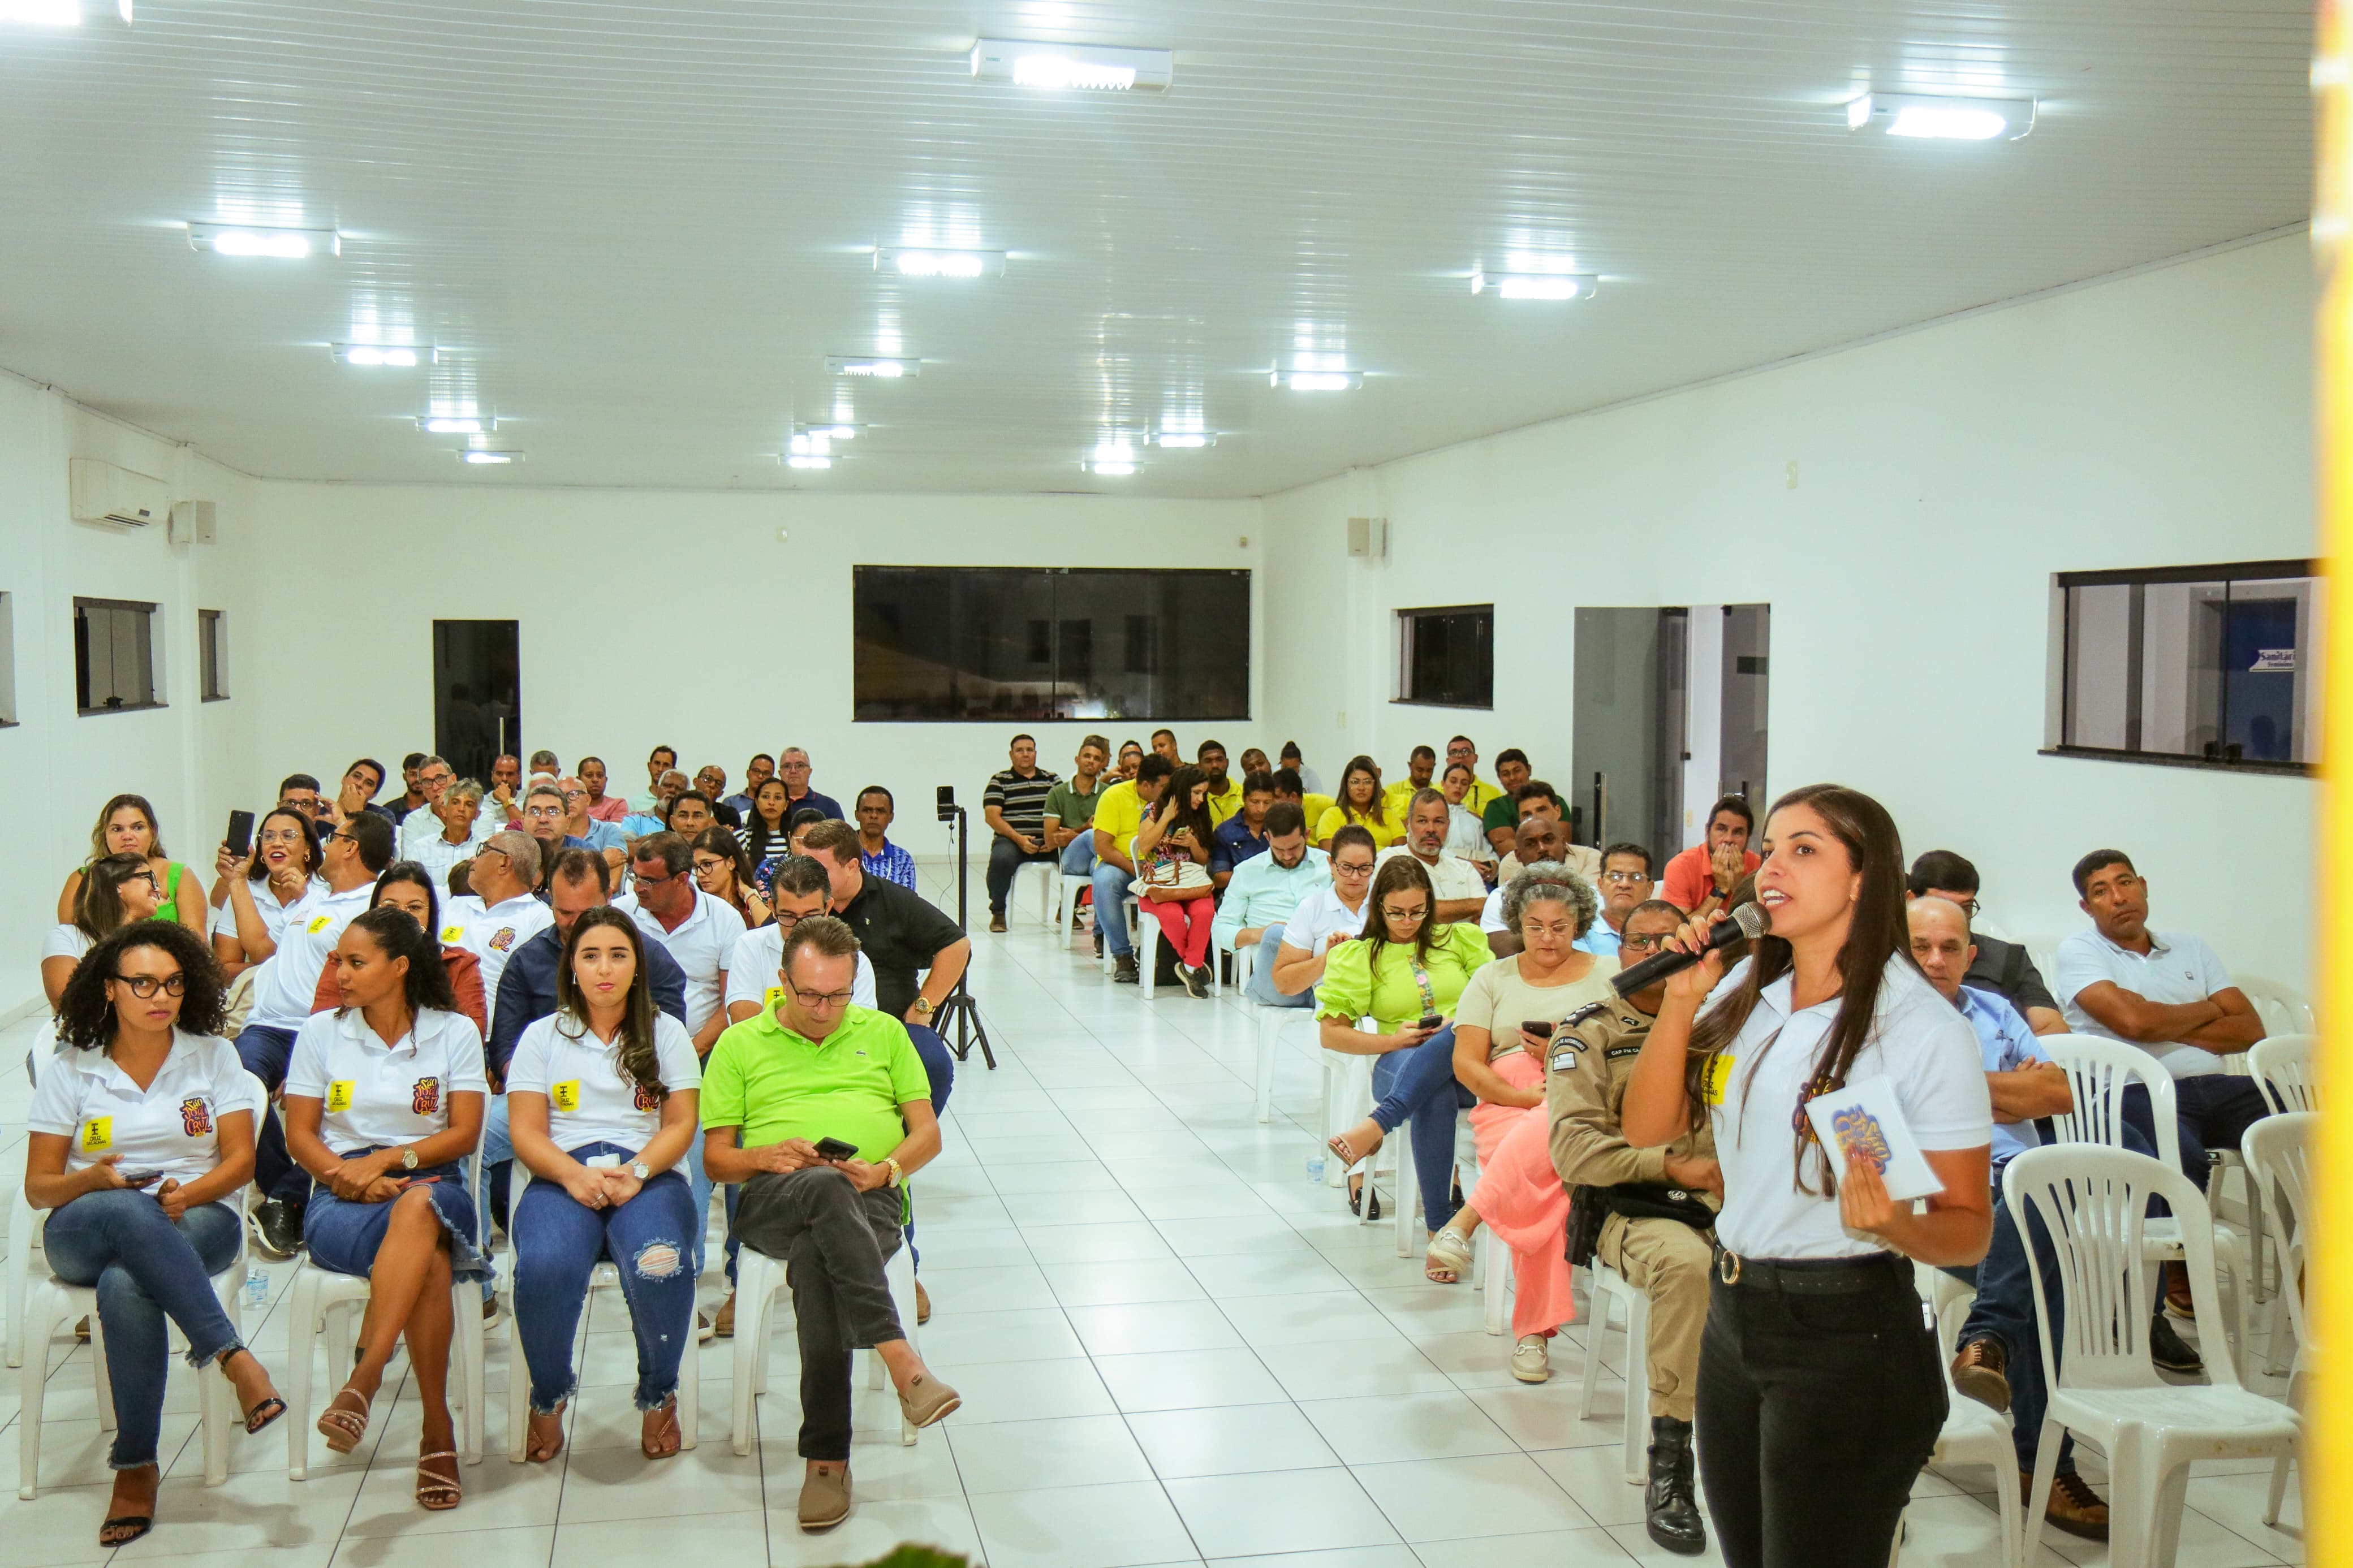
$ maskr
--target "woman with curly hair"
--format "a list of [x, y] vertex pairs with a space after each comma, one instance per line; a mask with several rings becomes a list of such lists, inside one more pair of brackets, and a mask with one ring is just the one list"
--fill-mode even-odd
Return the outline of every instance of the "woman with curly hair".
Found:
[[110, 1458], [117, 1479], [98, 1544], [111, 1550], [151, 1531], [160, 1478], [158, 1444], [168, 1364], [167, 1319], [186, 1338], [191, 1366], [217, 1365], [234, 1386], [248, 1433], [258, 1432], [286, 1410], [267, 1373], [240, 1340], [215, 1291], [212, 1277], [235, 1263], [242, 1220], [229, 1200], [252, 1176], [256, 1113], [265, 1095], [220, 1032], [224, 1026], [222, 976], [201, 938], [174, 921], [132, 921], [96, 942], [66, 986], [58, 1012], [59, 1054], [43, 1066], [29, 1113], [25, 1193], [32, 1207], [52, 1211], [44, 1233], [47, 1266], [68, 1284], [94, 1288], [117, 1430]]

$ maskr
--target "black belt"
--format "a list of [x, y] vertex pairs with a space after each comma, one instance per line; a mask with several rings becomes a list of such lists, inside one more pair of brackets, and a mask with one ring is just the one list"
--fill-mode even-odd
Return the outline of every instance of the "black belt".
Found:
[[1719, 1247], [1715, 1251], [1715, 1279], [1726, 1285], [1797, 1294], [1845, 1294], [1883, 1288], [1899, 1280], [1909, 1285], [1909, 1264], [1894, 1253], [1882, 1252], [1861, 1258], [1821, 1259], [1779, 1259], [1747, 1258]]

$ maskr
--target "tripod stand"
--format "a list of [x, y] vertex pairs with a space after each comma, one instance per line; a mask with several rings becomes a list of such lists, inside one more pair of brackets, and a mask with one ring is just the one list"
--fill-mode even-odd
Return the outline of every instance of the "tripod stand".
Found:
[[[949, 1021], [954, 1019], [955, 1033], [950, 1047], [960, 1063], [967, 1059], [972, 1044], [977, 1043], [991, 1071], [997, 1065], [976, 1004], [968, 988], [969, 963], [934, 1016], [934, 1026], [947, 1041]], [[939, 787], [938, 819], [951, 825], [957, 896], [956, 924], [968, 932], [968, 868], [966, 863], [967, 815], [965, 808], [954, 803], [950, 786]]]

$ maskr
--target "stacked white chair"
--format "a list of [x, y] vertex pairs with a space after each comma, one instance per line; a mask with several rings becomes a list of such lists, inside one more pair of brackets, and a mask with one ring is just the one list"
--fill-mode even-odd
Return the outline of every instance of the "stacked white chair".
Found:
[[2274, 1113], [2319, 1110], [2314, 1064], [2316, 1037], [2310, 1033], [2278, 1035], [2258, 1042], [2246, 1053], [2252, 1077]]
[[[2296, 1347], [2289, 1367], [2289, 1404], [2301, 1411], [2310, 1332], [2303, 1293], [2306, 1263], [2305, 1226], [2309, 1214], [2311, 1144], [2317, 1131], [2317, 1111], [2295, 1110], [2266, 1118], [2248, 1130], [2244, 1150], [2252, 1175], [2276, 1201], [2280, 1226], [2281, 1282], [2279, 1299], [2284, 1300]], [[2284, 1456], [2276, 1459], [2263, 1522], [2276, 1526], [2285, 1490], [2290, 1460]], [[2276, 1327], [2266, 1351], [2273, 1370], [2277, 1372], [2280, 1338]]]
[[[775, 1302], [787, 1289], [787, 1264], [745, 1245], [739, 1249], [736, 1289], [737, 1321], [733, 1350], [731, 1442], [735, 1455], [747, 1456], [752, 1448], [754, 1394], [766, 1392]], [[918, 1343], [914, 1263], [911, 1247], [902, 1244], [885, 1262], [886, 1277], [903, 1334], [912, 1349]], [[887, 1371], [880, 1354], [868, 1351], [869, 1388], [879, 1389], [887, 1384]], [[902, 1413], [902, 1445], [912, 1447], [918, 1443], [918, 1430]]]
[[[1984, 1464], [1994, 1471], [2004, 1568], [2019, 1568], [2022, 1558], [2022, 1507], [2010, 1418], [1957, 1392], [1951, 1384], [1950, 1362], [1939, 1350], [1938, 1359], [1947, 1383], [1948, 1414], [1929, 1460], [1933, 1465]], [[1939, 1347], [1954, 1343], [1975, 1293], [1939, 1270], [1926, 1269], [1938, 1282], [1934, 1288], [1940, 1307], [1936, 1314]], [[1900, 1560], [1904, 1531], [1899, 1528], [1895, 1552], [1891, 1557], [1891, 1567]]]

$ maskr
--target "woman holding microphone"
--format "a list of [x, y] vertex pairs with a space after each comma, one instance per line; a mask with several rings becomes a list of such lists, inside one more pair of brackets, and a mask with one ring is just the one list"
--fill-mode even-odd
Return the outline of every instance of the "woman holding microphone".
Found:
[[[1975, 1264], [1989, 1245], [1990, 1102], [1973, 1032], [1909, 960], [1901, 844], [1891, 816], [1873, 798], [1826, 784], [1788, 793], [1772, 806], [1756, 890], [1772, 927], [1728, 974], [1702, 928], [1686, 924], [1669, 945], [1701, 959], [1672, 978], [1625, 1094], [1624, 1134], [1634, 1146], [1660, 1146], [1710, 1117], [1725, 1190], [1698, 1378], [1696, 1420], [1702, 1485], [1730, 1568], [1877, 1568], [1885, 1563], [1914, 1479], [1929, 1457], [1947, 1409], [1936, 1344], [1912, 1282], [1912, 1258], [1936, 1266]], [[1817, 1095], [1883, 1078], [1942, 1189], [1921, 1213], [1890, 1197], [1875, 1165], [1852, 1158], [1839, 1166], [1817, 1141], [1804, 1106]]]

